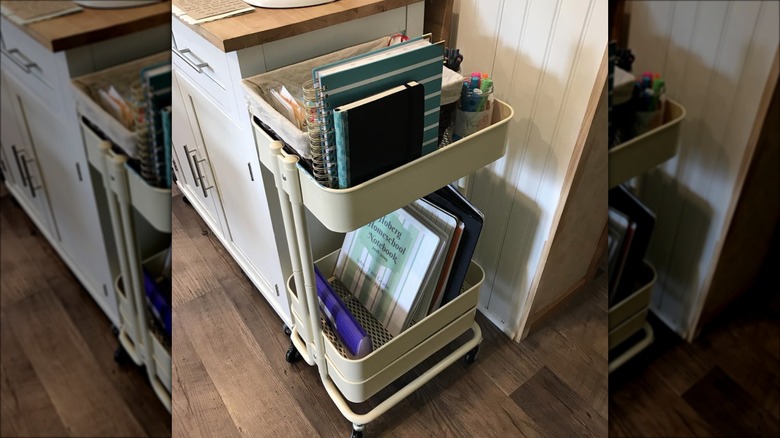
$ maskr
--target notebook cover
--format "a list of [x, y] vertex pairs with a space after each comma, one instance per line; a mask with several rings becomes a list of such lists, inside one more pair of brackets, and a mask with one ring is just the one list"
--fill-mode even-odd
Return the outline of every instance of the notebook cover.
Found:
[[[313, 69], [312, 73], [314, 81], [323, 88], [324, 102], [328, 108], [334, 108], [376, 94], [393, 87], [413, 81], [422, 84], [425, 90], [423, 132], [422, 155], [435, 151], [438, 146], [438, 127], [443, 65], [443, 48], [441, 44], [432, 44], [416, 48], [408, 52], [394, 53], [401, 46], [416, 40], [411, 40], [406, 42]], [[359, 66], [335, 73], [328, 73], [328, 68], [378, 53], [387, 53], [387, 57]], [[331, 115], [330, 124], [335, 123]]]
[[449, 277], [440, 306], [445, 305], [459, 295], [480, 235], [484, 220], [483, 214], [452, 186], [448, 185], [424, 197], [430, 202], [453, 214], [465, 224], [460, 244], [456, 253], [454, 264]]
[[339, 188], [345, 188], [357, 185], [420, 157], [422, 140], [424, 87], [420, 84], [408, 85], [398, 87], [395, 92], [348, 109], [336, 108], [334, 112], [334, 122]]
[[625, 264], [622, 270], [619, 281], [616, 282], [616, 292], [613, 299], [616, 303], [633, 292], [631, 288], [634, 284], [637, 271], [639, 270], [648, 247], [651, 237], [655, 222], [655, 215], [635, 196], [625, 186], [621, 185], [608, 191], [609, 206], [625, 214], [632, 223], [636, 223], [636, 228], [630, 243], [626, 257]]
[[418, 220], [405, 208], [400, 208], [354, 231], [347, 233], [334, 270], [334, 274], [376, 318], [392, 336], [396, 336], [408, 326], [413, 315], [414, 306], [419, 300], [419, 295], [434, 262], [441, 240], [437, 233]]

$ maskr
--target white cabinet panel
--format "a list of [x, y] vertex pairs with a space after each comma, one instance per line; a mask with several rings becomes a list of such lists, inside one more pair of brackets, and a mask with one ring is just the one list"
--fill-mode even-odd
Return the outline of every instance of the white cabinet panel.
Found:
[[192, 203], [197, 203], [199, 210], [204, 218], [215, 231], [222, 235], [221, 206], [214, 183], [213, 172], [207, 158], [206, 152], [199, 135], [196, 116], [193, 112], [192, 97], [193, 86], [179, 72], [174, 71], [173, 79], [174, 83], [172, 107], [172, 146], [179, 160], [179, 172], [184, 175], [182, 185], [188, 188], [190, 192], [188, 198]]
[[268, 285], [267, 298], [286, 313], [288, 308], [281, 269], [258, 158], [253, 140], [208, 98], [184, 77], [178, 76], [179, 84], [183, 95], [188, 102], [187, 109], [199, 151], [205, 149], [216, 176], [219, 198], [225, 213], [226, 227], [226, 237]]
[[32, 159], [32, 150], [45, 172], [35, 177], [32, 162], [29, 168], [34, 186], [30, 191], [31, 195], [47, 197], [56, 223], [57, 235], [63, 249], [70, 257], [81, 272], [83, 281], [88, 290], [92, 291], [95, 299], [105, 305], [109, 297], [108, 290], [112, 282], [107, 260], [107, 255], [88, 169], [82, 145], [66, 134], [67, 129], [37, 96], [9, 80], [18, 122], [28, 142], [26, 158]]
[[16, 189], [15, 193], [20, 203], [24, 205], [45, 233], [49, 233], [56, 238], [58, 234], [49, 206], [35, 151], [26, 122], [20, 97], [21, 85], [4, 72], [2, 78], [2, 134], [3, 148], [9, 161], [5, 164], [10, 168], [10, 187]]

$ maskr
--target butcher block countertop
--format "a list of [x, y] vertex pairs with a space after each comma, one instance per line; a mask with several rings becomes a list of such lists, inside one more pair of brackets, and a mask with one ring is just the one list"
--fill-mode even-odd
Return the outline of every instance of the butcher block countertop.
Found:
[[24, 25], [17, 26], [45, 47], [54, 52], [77, 48], [86, 45], [145, 30], [169, 23], [171, 19], [171, 5], [170, 0], [146, 6], [118, 9], [94, 9], [85, 7], [82, 11], [67, 15]]
[[224, 19], [188, 26], [222, 51], [229, 52], [259, 45], [331, 26], [420, 2], [422, 0], [337, 0], [337, 1], [316, 6], [286, 9], [277, 9], [257, 8], [252, 12]]

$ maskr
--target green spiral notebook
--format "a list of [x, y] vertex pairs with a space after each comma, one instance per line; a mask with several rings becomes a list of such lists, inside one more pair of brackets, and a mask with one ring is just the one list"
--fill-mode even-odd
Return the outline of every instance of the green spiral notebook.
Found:
[[[321, 108], [323, 116], [323, 126], [317, 131], [322, 133], [321, 143], [324, 147], [321, 163], [330, 173], [337, 173], [333, 109], [346, 104], [412, 81], [422, 84], [424, 88], [424, 98], [421, 155], [436, 151], [438, 144], [438, 128], [443, 66], [443, 47], [441, 43], [432, 44], [427, 35], [404, 42], [316, 68], [311, 71], [315, 88], [319, 90], [317, 106]], [[338, 175], [331, 175], [331, 187], [336, 187], [338, 183]]]

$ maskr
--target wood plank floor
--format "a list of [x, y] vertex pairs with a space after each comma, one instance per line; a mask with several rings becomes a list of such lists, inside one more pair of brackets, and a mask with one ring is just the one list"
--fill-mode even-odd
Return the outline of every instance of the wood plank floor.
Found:
[[0, 437], [21, 436], [171, 436], [171, 417], [150, 386], [144, 370], [132, 365], [118, 366], [112, 358], [118, 343], [112, 333], [110, 321], [77, 280], [21, 208], [15, 205], [3, 185], [0, 197], [0, 232], [2, 236], [0, 259], [2, 269], [0, 288], [0, 392], [2, 403], [0, 410]]
[[[235, 436], [349, 436], [350, 423], [341, 416], [320, 382], [318, 371], [302, 362], [290, 365], [283, 359], [290, 340], [283, 334], [281, 321], [193, 209], [178, 196], [173, 199], [174, 308], [173, 353], [173, 430], [175, 435], [185, 437]], [[549, 323], [521, 344], [516, 344], [483, 317], [477, 318], [485, 337], [476, 363], [468, 367], [459, 361], [367, 427], [367, 436], [407, 437], [434, 436], [605, 436], [607, 432], [607, 325], [605, 276], [601, 272], [592, 286], [566, 304]], [[416, 377], [421, 371], [416, 368], [394, 384], [391, 390]], [[354, 408], [363, 413], [378, 401], [373, 399]], [[446, 350], [429, 359], [428, 363], [452, 350]]]
[[[767, 261], [761, 278], [753, 289], [730, 305], [728, 310], [714, 320], [692, 344], [687, 344], [655, 318], [648, 319], [654, 326], [656, 341], [644, 352], [610, 376], [609, 436], [652, 437], [709, 436], [780, 437], [780, 292], [776, 270], [780, 260], [776, 251]], [[774, 249], [780, 242], [776, 237]]]

